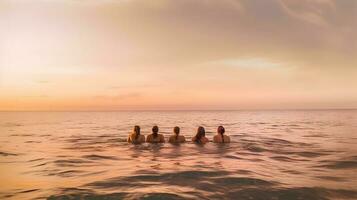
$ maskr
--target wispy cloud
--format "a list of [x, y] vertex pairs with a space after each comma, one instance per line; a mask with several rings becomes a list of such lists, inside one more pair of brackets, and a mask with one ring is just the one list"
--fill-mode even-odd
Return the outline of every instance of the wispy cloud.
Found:
[[304, 21], [310, 23], [321, 26], [325, 26], [329, 25], [329, 21], [328, 17], [332, 17], [336, 10], [336, 8], [335, 3], [331, 0], [281, 0], [279, 1], [284, 11], [288, 14], [293, 17]]
[[259, 58], [245, 58], [243, 59], [229, 59], [213, 61], [207, 63], [205, 64], [212, 65], [216, 65], [233, 67], [242, 68], [259, 69], [274, 68], [281, 67], [282, 65], [282, 63], [270, 61], [265, 59]]

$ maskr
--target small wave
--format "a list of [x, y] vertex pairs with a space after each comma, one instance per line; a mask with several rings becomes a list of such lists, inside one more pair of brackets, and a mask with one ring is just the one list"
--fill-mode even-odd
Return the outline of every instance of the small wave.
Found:
[[240, 160], [243, 159], [237, 156], [231, 155], [227, 155], [223, 157], [226, 157], [224, 158], [236, 159]]
[[74, 199], [94, 199], [99, 200], [118, 199], [138, 199], [145, 200], [156, 199], [175, 200], [179, 200], [188, 199], [184, 197], [177, 194], [171, 193], [139, 193], [133, 194], [135, 193], [131, 193], [119, 192], [121, 193], [104, 194], [86, 193], [82, 194], [78, 194], [58, 195], [54, 195], [49, 197], [48, 200], [53, 200]]
[[266, 142], [273, 144], [286, 144], [290, 145], [294, 143], [292, 142], [287, 140], [275, 138], [268, 138]]
[[305, 135], [302, 137], [313, 138], [325, 138], [329, 136], [327, 134], [319, 133], [310, 133], [312, 134]]
[[326, 154], [321, 152], [316, 152], [305, 151], [301, 152], [295, 152], [293, 153], [303, 157], [312, 158], [323, 156], [328, 154]]
[[292, 169], [288, 170], [283, 170], [281, 171], [287, 173], [297, 175], [303, 174], [304, 173], [296, 170], [290, 170]]
[[253, 145], [249, 145], [244, 148], [246, 149], [253, 152], [259, 152], [257, 153], [263, 152], [268, 150], [266, 149], [265, 148]]
[[291, 157], [281, 156], [274, 156], [270, 157], [271, 159], [279, 161], [290, 162], [300, 161], [301, 160], [290, 158]]
[[43, 143], [41, 141], [37, 141], [29, 140], [30, 141], [25, 141], [25, 143]]
[[260, 179], [244, 177], [224, 177], [222, 178], [217, 178], [213, 179], [214, 184], [217, 185], [221, 186], [225, 186], [229, 187], [234, 185], [235, 186], [247, 187], [252, 186], [257, 186], [255, 187], [262, 186], [270, 186], [275, 185], [275, 183], [268, 181]]
[[44, 169], [40, 170], [34, 170], [22, 173], [25, 174], [33, 174], [45, 176], [50, 176], [67, 177], [79, 177], [81, 175], [85, 174], [85, 171], [79, 170], [68, 170], [50, 169]]
[[39, 137], [47, 137], [52, 135], [49, 134], [43, 134], [39, 135]]
[[69, 159], [65, 160], [61, 159], [62, 160], [55, 160], [53, 163], [59, 167], [70, 167], [83, 166], [83, 164], [86, 164], [93, 163], [92, 161], [80, 159]]
[[16, 193], [19, 193], [17, 194], [28, 193], [38, 191], [41, 189], [31, 189], [29, 190], [24, 190]]
[[320, 161], [327, 164], [322, 164], [317, 166], [317, 167], [321, 167], [331, 169], [353, 169], [357, 168], [357, 161], [355, 160], [342, 160], [338, 161]]
[[16, 195], [26, 194], [28, 193], [40, 191], [40, 189], [35, 189], [21, 190], [15, 189], [17, 190], [13, 190], [13, 192], [5, 193], [0, 193], [0, 198], [3, 199], [12, 198], [18, 196]]
[[105, 156], [93, 154], [89, 155], [82, 156], [83, 158], [91, 160], [104, 160], [102, 159], [106, 160], [104, 159], [113, 160], [117, 160], [117, 158], [113, 156]]
[[18, 156], [18, 154], [5, 152], [0, 152], [0, 156]]
[[[244, 200], [248, 199], [271, 200], [282, 200], [287, 199], [291, 200], [312, 199], [324, 200], [333, 199], [355, 199], [357, 196], [357, 192], [353, 190], [335, 189], [331, 189], [319, 187], [304, 187], [286, 188], [276, 187], [268, 182], [261, 182], [258, 180], [251, 179], [247, 180], [226, 179], [226, 183], [224, 179], [220, 180], [225, 184], [230, 183], [229, 187], [215, 187], [216, 192], [208, 191], [211, 188], [202, 188], [202, 190], [195, 190], [195, 192], [183, 192], [177, 193], [161, 192], [163, 193], [155, 192], [144, 193], [142, 192], [124, 192], [104, 194], [93, 193], [85, 190], [81, 191], [79, 189], [68, 194], [60, 194], [52, 195], [46, 199], [48, 200], [69, 199], [97, 199], [99, 200], [106, 199], [175, 199], [173, 200], [182, 199], [231, 199]], [[246, 184], [247, 187], [243, 187], [239, 184]], [[249, 186], [254, 184], [254, 187]], [[239, 188], [237, 187], [237, 180]]]
[[316, 178], [326, 180], [333, 181], [342, 182], [346, 180], [346, 179], [341, 177], [327, 176], [316, 176]]
[[105, 134], [101, 135], [95, 136], [101, 138], [113, 137], [114, 138], [118, 136], [115, 134]]
[[63, 177], [69, 177], [78, 176], [78, 174], [80, 174], [84, 172], [85, 171], [77, 170], [68, 170], [64, 171], [61, 171], [57, 173], [53, 174], [54, 175], [60, 176]]
[[244, 200], [248, 199], [269, 200], [283, 200], [287, 199], [291, 200], [314, 199], [318, 200], [339, 199], [355, 199], [357, 196], [357, 192], [353, 190], [333, 189], [324, 188], [316, 187], [300, 187], [290, 188], [268, 187], [257, 187], [251, 188], [232, 188], [222, 196], [223, 195], [216, 194], [208, 198], [215, 199], [223, 199], [221, 198], [229, 199]]
[[18, 137], [31, 137], [35, 135], [33, 134], [13, 134], [9, 136]]
[[148, 199], [146, 200], [155, 199], [179, 200], [187, 199], [177, 194], [169, 193], [146, 193], [148, 194], [130, 195], [125, 196], [129, 199], [136, 199], [138, 198], [143, 200]]
[[47, 165], [49, 162], [44, 162], [46, 163], [42, 163], [32, 166], [33, 167], [39, 167]]
[[144, 186], [151, 185], [157, 183], [166, 183], [170, 185], [185, 185], [189, 181], [199, 182], [203, 182], [210, 178], [224, 176], [230, 174], [225, 171], [182, 171], [180, 172], [172, 173], [154, 174], [134, 175], [136, 176], [118, 177], [112, 178], [102, 181], [93, 182], [84, 186], [88, 186], [98, 188], [110, 188], [127, 187], [131, 185], [134, 186]]
[[23, 126], [23, 124], [19, 123], [5, 123], [0, 126], [5, 127], [16, 127]]
[[44, 160], [44, 158], [39, 158], [35, 159], [29, 160], [26, 162], [34, 162]]

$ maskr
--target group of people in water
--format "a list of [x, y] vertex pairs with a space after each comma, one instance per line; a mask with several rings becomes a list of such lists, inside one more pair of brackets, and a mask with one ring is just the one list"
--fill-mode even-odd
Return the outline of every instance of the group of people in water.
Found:
[[[145, 141], [145, 136], [141, 134], [140, 130], [140, 126], [135, 126], [133, 132], [134, 133], [130, 133], [127, 140], [129, 143], [138, 144], [147, 142], [148, 143], [165, 143], [165, 139], [163, 135], [159, 133], [159, 127], [157, 126], [153, 126], [152, 129], [152, 134], [148, 135]], [[226, 135], [225, 134], [225, 129], [222, 125], [217, 128], [217, 133], [218, 134], [213, 137], [213, 142], [216, 143], [229, 143], [230, 141], [230, 137]], [[192, 137], [192, 141], [196, 143], [203, 144], [204, 144], [210, 141], [209, 140], [205, 135], [205, 131], [204, 127], [200, 126], [201, 127], [198, 127], [196, 135]], [[169, 143], [182, 143], [186, 141], [186, 140], [185, 136], [181, 135], [180, 134], [180, 128], [176, 126], [173, 130], [173, 135], [170, 136], [168, 140]]]

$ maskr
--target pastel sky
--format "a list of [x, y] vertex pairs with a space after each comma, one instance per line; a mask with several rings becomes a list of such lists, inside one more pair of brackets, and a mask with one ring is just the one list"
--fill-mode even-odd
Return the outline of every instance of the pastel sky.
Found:
[[130, 110], [243, 109], [288, 109], [357, 108], [357, 0], [134, 0], [0, 0], [0, 110]]

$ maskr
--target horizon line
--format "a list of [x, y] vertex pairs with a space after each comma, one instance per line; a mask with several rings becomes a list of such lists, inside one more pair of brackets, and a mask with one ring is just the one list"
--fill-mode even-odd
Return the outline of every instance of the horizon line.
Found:
[[120, 110], [0, 110], [0, 112], [181, 112], [210, 111], [317, 111], [338, 110], [357, 110], [357, 108], [293, 108], [281, 109], [278, 108], [274, 109], [148, 109], [128, 110], [124, 110], [126, 109]]

